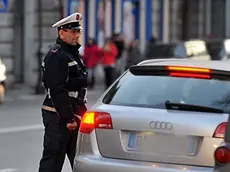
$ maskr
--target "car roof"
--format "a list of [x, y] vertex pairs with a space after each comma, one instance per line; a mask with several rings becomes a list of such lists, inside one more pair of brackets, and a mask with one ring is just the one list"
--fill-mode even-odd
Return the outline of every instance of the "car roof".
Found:
[[228, 71], [230, 71], [230, 60], [220, 61], [207, 61], [199, 60], [181, 59], [177, 59], [171, 58], [173, 59], [156, 59], [146, 60], [139, 63], [138, 66], [184, 66], [206, 68], [217, 70]]

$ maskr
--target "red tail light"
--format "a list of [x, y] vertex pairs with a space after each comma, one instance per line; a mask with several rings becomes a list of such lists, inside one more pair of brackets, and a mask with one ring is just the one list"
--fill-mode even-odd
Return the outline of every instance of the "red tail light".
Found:
[[210, 69], [206, 68], [200, 68], [194, 67], [180, 66], [167, 66], [167, 69], [171, 71], [178, 71], [189, 72], [193, 72], [206, 73], [210, 73]]
[[95, 129], [98, 128], [108, 129], [112, 129], [113, 128], [112, 124], [112, 120], [110, 114], [109, 114], [105, 112], [86, 112], [83, 117], [81, 123], [79, 131], [82, 133], [89, 134]]
[[214, 136], [212, 137], [217, 138], [224, 138], [227, 126], [227, 122], [223, 122], [225, 123], [221, 123], [217, 128], [215, 131]]
[[167, 66], [167, 70], [171, 71], [170, 72], [169, 75], [173, 77], [189, 77], [196, 78], [209, 79], [211, 78], [210, 73], [210, 69], [206, 68], [189, 67], [185, 66]]
[[226, 147], [220, 147], [216, 149], [215, 154], [215, 160], [220, 164], [226, 164], [230, 163], [230, 150]]
[[184, 73], [174, 72], [170, 72], [169, 75], [173, 77], [186, 77], [197, 78], [210, 79], [211, 77], [211, 76], [207, 74], [203, 74], [189, 73]]

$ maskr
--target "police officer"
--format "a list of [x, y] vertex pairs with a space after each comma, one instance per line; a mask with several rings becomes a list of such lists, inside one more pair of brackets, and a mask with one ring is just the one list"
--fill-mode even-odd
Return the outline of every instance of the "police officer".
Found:
[[42, 65], [43, 73], [42, 81], [47, 91], [47, 95], [43, 103], [42, 110], [43, 123], [45, 127], [44, 141], [43, 146], [44, 148], [42, 158], [40, 161], [39, 172], [61, 172], [65, 157], [67, 155], [72, 168], [74, 159], [77, 139], [77, 135], [81, 118], [86, 110], [86, 95], [87, 79], [86, 68], [79, 56], [78, 48], [80, 48], [80, 44], [78, 43], [82, 28], [79, 22], [83, 19], [81, 13], [75, 13], [59, 21], [52, 26], [57, 28], [58, 36], [55, 44], [48, 52], [45, 57]]

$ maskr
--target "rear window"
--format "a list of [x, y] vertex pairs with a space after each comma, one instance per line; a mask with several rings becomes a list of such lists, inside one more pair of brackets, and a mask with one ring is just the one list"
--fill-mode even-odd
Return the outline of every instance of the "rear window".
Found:
[[230, 108], [230, 82], [226, 80], [222, 80], [189, 78], [185, 78], [165, 76], [139, 75], [134, 75], [130, 72], [127, 72], [111, 89], [105, 96], [102, 102], [106, 104], [116, 105], [140, 107], [147, 107], [165, 109], [165, 102], [168, 101], [178, 103], [182, 103], [213, 107], [222, 109], [229, 112]]

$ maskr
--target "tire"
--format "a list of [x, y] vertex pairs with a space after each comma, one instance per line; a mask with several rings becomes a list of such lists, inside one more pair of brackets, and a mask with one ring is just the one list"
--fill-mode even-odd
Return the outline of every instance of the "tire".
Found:
[[0, 104], [2, 104], [4, 99], [5, 93], [5, 88], [3, 84], [0, 84]]

